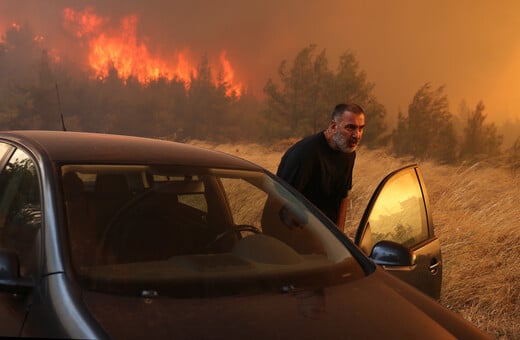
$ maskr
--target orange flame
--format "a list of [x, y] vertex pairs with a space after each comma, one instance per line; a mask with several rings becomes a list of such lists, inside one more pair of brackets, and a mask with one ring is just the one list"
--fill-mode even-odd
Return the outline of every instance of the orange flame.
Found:
[[224, 50], [220, 55], [220, 61], [222, 66], [223, 78], [223, 82], [229, 86], [225, 94], [228, 96], [237, 95], [235, 96], [240, 97], [242, 93], [243, 86], [241, 82], [236, 82], [234, 78], [235, 78], [234, 70], [226, 56], [226, 52]]
[[94, 14], [94, 8], [88, 7], [82, 12], [77, 12], [69, 8], [65, 8], [63, 12], [65, 21], [65, 27], [70, 29], [75, 30], [75, 35], [79, 38], [89, 34], [97, 31], [100, 27], [106, 23], [106, 19], [100, 17]]
[[[197, 76], [196, 67], [188, 58], [188, 53], [186, 49], [182, 52], [178, 52], [172, 58], [166, 59], [152, 55], [147, 45], [137, 39], [137, 29], [138, 19], [136, 15], [130, 15], [121, 19], [117, 28], [113, 29], [106, 29], [110, 19], [97, 16], [92, 8], [88, 8], [81, 12], [77, 12], [70, 8], [64, 9], [65, 27], [73, 31], [76, 37], [86, 40], [89, 50], [88, 63], [95, 77], [99, 79], [104, 79], [108, 76], [111, 69], [116, 69], [119, 78], [125, 81], [132, 77], [142, 84], [147, 84], [152, 81], [164, 78], [170, 81], [176, 79], [182, 81], [188, 89], [192, 78]], [[226, 96], [240, 96], [242, 92], [242, 84], [235, 80], [234, 70], [224, 51], [220, 56], [220, 68], [222, 72], [222, 80], [227, 86]]]

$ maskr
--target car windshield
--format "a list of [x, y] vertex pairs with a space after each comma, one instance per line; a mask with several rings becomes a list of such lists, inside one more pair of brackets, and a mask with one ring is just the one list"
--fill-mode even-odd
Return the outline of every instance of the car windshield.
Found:
[[263, 172], [212, 168], [197, 168], [166, 166], [118, 165], [63, 165], [61, 169], [69, 245], [74, 270], [85, 289], [131, 295], [161, 295], [181, 297], [238, 294], [256, 291], [293, 289], [338, 284], [364, 275], [362, 269], [345, 246], [327, 227], [322, 217], [315, 214], [304, 201], [298, 198], [273, 178]]

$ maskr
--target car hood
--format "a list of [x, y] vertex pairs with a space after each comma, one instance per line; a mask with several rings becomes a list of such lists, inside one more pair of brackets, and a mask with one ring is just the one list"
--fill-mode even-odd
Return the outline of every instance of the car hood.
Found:
[[201, 299], [146, 298], [124, 297], [92, 292], [85, 293], [84, 298], [88, 307], [102, 326], [112, 338], [169, 338], [222, 339], [243, 338], [282, 339], [299, 338], [303, 339], [330, 338], [387, 338], [434, 339], [465, 338], [477, 339], [487, 337], [471, 324], [425, 295], [389, 275], [378, 268], [374, 273], [362, 279], [341, 285], [312, 290], [295, 290], [287, 293], [224, 297]]

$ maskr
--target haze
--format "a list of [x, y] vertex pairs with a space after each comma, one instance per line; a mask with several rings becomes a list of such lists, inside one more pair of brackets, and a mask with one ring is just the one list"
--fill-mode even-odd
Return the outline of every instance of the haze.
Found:
[[445, 85], [452, 111], [456, 113], [459, 103], [464, 99], [471, 108], [480, 100], [484, 101], [487, 116], [499, 120], [520, 117], [520, 97], [517, 95], [520, 79], [520, 2], [510, 0], [497, 2], [464, 0], [460, 1], [441, 0], [433, 2], [405, 0], [388, 1], [378, 0], [356, 1], [334, 0], [310, 1], [284, 0], [225, 0], [221, 1], [197, 0], [167, 2], [158, 0], [74, 1], [0, 0], [0, 33], [13, 22], [29, 24], [35, 32], [45, 37], [46, 48], [61, 47], [61, 53], [67, 53], [67, 37], [63, 25], [63, 8], [70, 7], [79, 10], [92, 6], [98, 14], [117, 19], [135, 13], [139, 20], [138, 35], [156, 54], [188, 49], [195, 55], [207, 54], [216, 56], [225, 49], [238, 77], [256, 94], [261, 95], [263, 86], [269, 77], [277, 79], [277, 68], [283, 59], [291, 60], [302, 48], [314, 43], [319, 50], [326, 49], [331, 68], [335, 68], [338, 55], [347, 50], [354, 51], [361, 67], [367, 74], [368, 79], [376, 85], [375, 94], [393, 116], [399, 109], [405, 112], [414, 94], [424, 83], [429, 82], [436, 87]]

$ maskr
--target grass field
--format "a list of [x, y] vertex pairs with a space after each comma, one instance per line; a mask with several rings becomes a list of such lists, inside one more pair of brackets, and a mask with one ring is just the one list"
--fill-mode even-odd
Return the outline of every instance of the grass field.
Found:
[[[516, 175], [506, 168], [480, 164], [456, 167], [439, 165], [431, 162], [419, 162], [429, 194], [436, 234], [439, 238], [442, 246], [444, 266], [441, 303], [470, 321], [497, 339], [520, 339], [520, 174]], [[358, 152], [353, 181], [346, 233], [352, 237], [370, 197], [379, 182], [389, 172], [414, 161], [393, 158], [383, 151], [361, 148]], [[259, 164], [274, 172], [284, 151], [295, 140], [290, 140], [267, 147], [254, 144], [233, 144], [213, 145], [195, 141], [191, 143], [230, 153]]]

